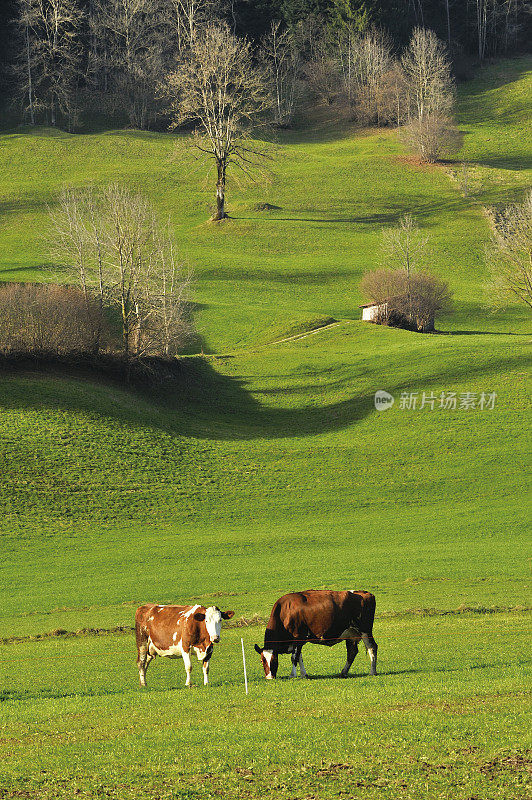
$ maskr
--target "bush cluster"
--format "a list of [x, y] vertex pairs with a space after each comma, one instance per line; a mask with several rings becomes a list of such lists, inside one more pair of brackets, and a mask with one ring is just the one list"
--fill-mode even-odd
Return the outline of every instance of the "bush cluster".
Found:
[[382, 308], [376, 320], [377, 323], [423, 332], [432, 330], [436, 313], [450, 309], [451, 294], [447, 283], [426, 272], [417, 272], [409, 275], [405, 270], [389, 270], [383, 269], [367, 273], [361, 281], [361, 291], [372, 302], [379, 304]]
[[7, 283], [0, 287], [0, 353], [43, 353], [58, 354], [81, 353], [96, 354], [99, 350], [113, 348], [116, 344], [116, 340], [105, 311], [95, 298], [74, 286], [28, 283]]

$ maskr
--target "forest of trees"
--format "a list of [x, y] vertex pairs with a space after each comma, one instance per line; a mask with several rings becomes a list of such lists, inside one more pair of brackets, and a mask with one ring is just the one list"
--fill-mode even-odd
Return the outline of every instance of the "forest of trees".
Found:
[[174, 120], [169, 110], [173, 101], [165, 91], [168, 76], [185, 75], [196, 33], [210, 23], [225, 24], [232, 35], [245, 40], [254, 64], [261, 70], [271, 92], [273, 121], [281, 125], [290, 124], [300, 102], [309, 96], [331, 104], [346, 104], [363, 123], [400, 124], [410, 115], [410, 105], [403, 102], [406, 64], [402, 55], [415, 29], [431, 30], [445, 46], [456, 76], [460, 77], [467, 64], [524, 48], [529, 33], [530, 5], [526, 0], [5, 0], [0, 6], [0, 42], [3, 65], [1, 86], [2, 104], [9, 120], [50, 124], [75, 129], [83, 118], [99, 113], [138, 128], [166, 127]]

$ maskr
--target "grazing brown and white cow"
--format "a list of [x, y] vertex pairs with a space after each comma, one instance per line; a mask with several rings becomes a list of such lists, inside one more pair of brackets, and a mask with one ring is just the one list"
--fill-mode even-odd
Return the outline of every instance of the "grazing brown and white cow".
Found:
[[265, 633], [264, 647], [254, 646], [261, 658], [266, 678], [271, 679], [277, 676], [279, 654], [291, 653], [292, 666], [291, 677], [296, 677], [298, 664], [302, 678], [307, 676], [301, 654], [302, 648], [307, 642], [331, 646], [345, 640], [347, 649], [347, 661], [339, 676], [345, 678], [358, 651], [358, 642], [363, 641], [370, 659], [370, 675], [376, 675], [377, 645], [372, 634], [376, 603], [374, 594], [364, 591], [353, 591], [308, 590], [284, 595], [274, 604]]
[[204, 685], [208, 684], [209, 665], [213, 650], [213, 644], [220, 641], [222, 621], [233, 617], [234, 611], [221, 612], [219, 608], [213, 606], [206, 608], [202, 605], [184, 606], [148, 604], [138, 608], [135, 617], [136, 640], [138, 653], [137, 662], [141, 687], [146, 687], [146, 671], [149, 664], [156, 656], [175, 657], [183, 658], [186, 674], [186, 686], [191, 686], [192, 650], [196, 653], [198, 660], [202, 662], [204, 681]]

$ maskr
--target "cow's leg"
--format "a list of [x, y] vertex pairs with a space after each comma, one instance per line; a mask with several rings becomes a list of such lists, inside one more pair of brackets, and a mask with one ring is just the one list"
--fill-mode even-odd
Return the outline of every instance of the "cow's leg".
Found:
[[146, 642], [139, 645], [138, 652], [138, 666], [140, 683], [141, 687], [146, 687], [146, 674], [148, 666], [155, 657], [155, 653], [151, 644], [148, 639]]
[[341, 672], [339, 677], [346, 678], [350, 668], [358, 652], [358, 647], [357, 642], [350, 639], [346, 639], [347, 658], [346, 663]]
[[293, 650], [291, 655], [292, 669], [290, 675], [291, 678], [295, 678], [297, 675], [297, 666], [299, 662], [299, 659], [301, 651], [301, 647], [294, 646], [294, 650]]
[[190, 653], [183, 650], [183, 660], [187, 676], [185, 686], [191, 686], [191, 676], [192, 664], [191, 660]]
[[372, 635], [364, 634], [362, 636], [368, 655], [370, 659], [370, 675], [376, 675], [377, 655], [377, 644], [374, 639]]
[[302, 647], [299, 652], [299, 656], [298, 663], [299, 661], [300, 674], [302, 678], [307, 678], [308, 676], [303, 663], [302, 654]]
[[198, 660], [202, 661], [202, 667], [204, 679], [204, 685], [208, 685], [208, 678], [210, 662], [213, 652], [213, 646], [211, 643], [204, 652], [198, 651]]
[[147, 642], [139, 644], [138, 649], [138, 654], [137, 663], [139, 674], [140, 687], [146, 687], [146, 673], [148, 653], [148, 647]]
[[207, 658], [203, 660], [202, 668], [203, 670], [204, 681], [204, 685], [208, 685], [208, 678], [210, 663], [210, 658]]
[[148, 637], [141, 627], [138, 621], [136, 624], [137, 661], [137, 663], [139, 674], [140, 687], [146, 687], [146, 672], [149, 654], [148, 651], [149, 642]]

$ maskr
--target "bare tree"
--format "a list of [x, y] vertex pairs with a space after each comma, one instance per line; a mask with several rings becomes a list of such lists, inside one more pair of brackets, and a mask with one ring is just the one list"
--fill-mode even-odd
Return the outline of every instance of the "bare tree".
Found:
[[434, 113], [425, 115], [422, 119], [413, 119], [405, 128], [403, 134], [408, 145], [416, 151], [422, 161], [433, 163], [445, 155], [450, 155], [457, 152], [460, 148], [462, 143], [462, 135], [453, 122], [452, 118], [447, 115]]
[[412, 214], [406, 214], [400, 218], [397, 227], [383, 231], [383, 260], [388, 268], [402, 269], [409, 276], [426, 261], [428, 249], [428, 236], [420, 230]]
[[391, 53], [391, 45], [386, 36], [378, 30], [372, 30], [362, 35], [357, 33], [351, 24], [341, 31], [337, 39], [337, 48], [346, 94], [349, 104], [354, 106], [358, 118], [364, 123], [375, 122], [380, 125], [382, 113], [381, 103], [383, 96], [382, 91], [385, 81], [385, 76], [393, 69], [393, 59]]
[[81, 51], [79, 36], [83, 13], [75, 0], [19, 0], [18, 27], [22, 35], [23, 43], [19, 52], [18, 71], [20, 93], [24, 98], [24, 106], [33, 123], [38, 112], [44, 113], [52, 125], [56, 124], [58, 112], [67, 118], [70, 125], [76, 118], [75, 88], [79, 75]]
[[409, 46], [402, 59], [402, 64], [408, 85], [414, 112], [420, 121], [429, 115], [446, 115], [451, 111], [454, 100], [454, 90], [450, 65], [444, 46], [432, 31], [421, 28], [415, 28]]
[[432, 31], [416, 28], [413, 33], [409, 46], [402, 59], [402, 65], [406, 80], [412, 113], [412, 118], [405, 132], [406, 140], [418, 153], [422, 160], [434, 163], [443, 153], [450, 153], [460, 148], [461, 137], [452, 120], [451, 113], [454, 101], [454, 89], [449, 61], [443, 44]]
[[488, 6], [489, 0], [475, 0], [476, 10], [477, 43], [477, 51], [479, 60], [483, 61], [485, 55], [488, 25]]
[[[93, 10], [90, 18], [93, 46], [90, 61], [90, 70], [96, 81], [105, 92], [105, 98], [110, 111], [123, 110], [128, 116], [131, 125], [144, 130], [154, 118], [158, 106], [157, 87], [164, 73], [164, 62], [169, 46], [168, 37], [169, 23], [167, 6], [160, 0], [93, 0]], [[101, 73], [105, 76], [104, 85], [99, 82]]]
[[163, 236], [158, 227], [153, 209], [141, 195], [134, 193], [116, 183], [97, 193], [90, 189], [82, 191], [64, 190], [58, 210], [52, 213], [55, 255], [76, 272], [88, 305], [92, 307], [95, 294], [101, 307], [115, 307], [121, 320], [123, 350], [126, 356], [138, 357], [148, 354], [171, 354], [182, 345], [186, 330], [190, 327], [186, 313], [185, 293], [190, 281], [177, 259], [169, 232]]
[[383, 269], [364, 274], [360, 286], [363, 297], [380, 307], [374, 322], [424, 332], [433, 331], [435, 315], [439, 311], [449, 311], [451, 306], [451, 294], [447, 283], [426, 272], [418, 272], [410, 276], [403, 270], [393, 270]]
[[409, 120], [410, 114], [408, 88], [404, 72], [399, 62], [394, 61], [390, 69], [381, 76], [376, 92], [375, 103], [379, 124], [394, 124], [398, 127]]
[[144, 290], [140, 298], [139, 308], [142, 321], [142, 334], [139, 338], [139, 355], [162, 354], [166, 356], [176, 355], [185, 342], [190, 338], [191, 328], [187, 299], [191, 278], [190, 274], [185, 273], [179, 260], [169, 230], [165, 233], [157, 232], [155, 239], [155, 249], [152, 273], [144, 285]]
[[500, 211], [492, 211], [490, 215], [493, 229], [491, 247], [488, 258], [492, 279], [490, 290], [493, 306], [503, 305], [511, 299], [517, 300], [532, 308], [532, 189], [527, 194], [523, 203], [510, 205]]
[[172, 127], [187, 122], [197, 123], [199, 130], [197, 140], [197, 148], [214, 160], [217, 172], [216, 191], [216, 211], [212, 219], [218, 221], [226, 218], [225, 201], [227, 171], [230, 164], [234, 164], [249, 173], [264, 153], [249, 143], [249, 134], [256, 125], [260, 114], [269, 107], [271, 103], [262, 73], [253, 65], [249, 43], [235, 36], [226, 24], [210, 23], [195, 35], [183, 63], [179, 65], [176, 71], [167, 76], [165, 89], [171, 100]]
[[18, 14], [16, 22], [20, 38], [20, 48], [15, 70], [19, 92], [22, 102], [24, 114], [29, 114], [30, 124], [35, 125], [34, 92], [34, 74], [36, 67], [36, 50], [33, 31], [36, 20], [36, 6], [34, 0], [18, 0]]
[[302, 64], [301, 54], [296, 44], [292, 29], [282, 31], [280, 22], [276, 21], [272, 23], [269, 31], [262, 42], [260, 53], [260, 58], [274, 101], [273, 106], [274, 122], [278, 125], [286, 125], [291, 123], [300, 90], [300, 75]]
[[216, 5], [215, 0], [169, 0], [171, 11], [171, 17], [174, 25], [177, 39], [178, 49], [180, 53], [189, 49], [198, 29], [203, 27], [215, 17], [215, 9]]
[[308, 84], [312, 92], [319, 100], [324, 101], [329, 105], [333, 105], [341, 95], [341, 86], [340, 65], [327, 37], [324, 29], [321, 38], [317, 36], [310, 41], [310, 52], [304, 67], [304, 72]]
[[406, 303], [406, 311], [412, 318], [413, 310], [413, 305], [411, 287], [412, 274], [422, 266], [427, 256], [428, 237], [420, 230], [411, 214], [407, 214], [400, 218], [398, 226], [383, 232], [383, 258], [388, 269], [392, 267], [399, 271], [399, 275], [403, 274], [403, 290], [399, 293], [401, 297], [401, 304]]

